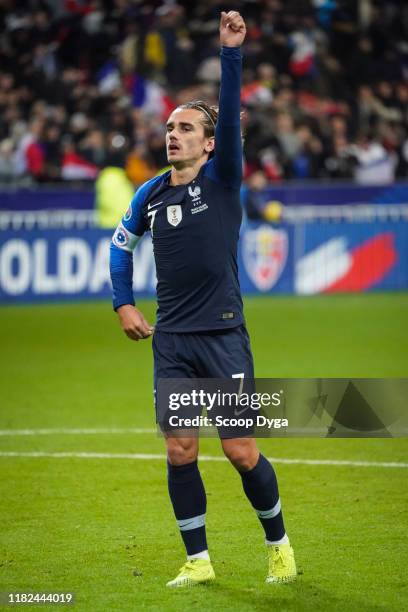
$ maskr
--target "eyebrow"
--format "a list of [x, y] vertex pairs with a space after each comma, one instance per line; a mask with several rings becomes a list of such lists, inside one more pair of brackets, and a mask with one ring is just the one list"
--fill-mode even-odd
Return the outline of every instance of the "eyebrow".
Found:
[[[180, 125], [183, 126], [187, 126], [194, 127], [194, 124], [189, 122], [180, 122]], [[169, 127], [174, 125], [174, 123], [173, 121], [166, 123], [166, 127]]]

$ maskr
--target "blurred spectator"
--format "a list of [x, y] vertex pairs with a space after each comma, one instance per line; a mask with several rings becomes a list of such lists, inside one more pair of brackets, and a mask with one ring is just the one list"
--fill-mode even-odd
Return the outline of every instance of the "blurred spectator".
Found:
[[266, 175], [262, 171], [258, 170], [251, 174], [247, 181], [247, 189], [245, 189], [243, 198], [244, 202], [244, 206], [248, 219], [252, 220], [256, 220], [264, 218], [265, 199], [262, 194], [263, 190], [268, 186], [268, 180]]
[[298, 149], [296, 154], [292, 160], [292, 177], [298, 179], [303, 179], [318, 178], [322, 160], [323, 146], [321, 141], [313, 134], [308, 124], [300, 124], [296, 130], [296, 135], [298, 143]]
[[34, 113], [27, 130], [18, 142], [16, 156], [16, 170], [18, 175], [22, 175], [26, 174], [37, 180], [42, 180], [45, 175], [45, 153], [43, 145], [44, 128], [45, 123], [42, 118], [36, 117]]
[[62, 179], [69, 181], [94, 180], [98, 174], [98, 169], [96, 165], [89, 162], [83, 157], [78, 154], [76, 146], [74, 142], [69, 136], [64, 139], [63, 145], [62, 166], [61, 175]]
[[5, 183], [9, 183], [14, 181], [17, 177], [15, 164], [14, 159], [13, 143], [12, 139], [8, 138], [0, 142], [0, 181]]
[[[299, 2], [276, 0], [196, 0], [64, 0], [8, 0], [0, 3], [0, 181], [37, 181], [94, 180], [98, 173], [120, 156], [133, 183], [141, 182], [167, 164], [163, 129], [166, 118], [176, 105], [196, 97], [215, 103], [219, 77], [218, 21], [220, 11], [239, 8], [247, 19], [248, 32], [244, 48], [242, 103], [247, 110], [245, 142], [245, 178], [250, 181], [252, 173], [272, 181], [323, 178], [350, 178], [367, 181], [407, 176], [408, 102], [408, 4], [400, 1], [303, 0]], [[380, 164], [381, 172], [369, 171], [370, 163]], [[123, 147], [112, 148], [113, 140], [126, 143]], [[359, 136], [370, 133], [368, 141]]]
[[324, 167], [325, 175], [334, 179], [349, 179], [353, 178], [353, 175], [355, 163], [354, 159], [349, 154], [349, 143], [345, 135], [339, 134], [333, 136], [327, 155], [324, 162]]
[[276, 126], [275, 131], [285, 162], [288, 163], [297, 154], [299, 147], [299, 141], [295, 129], [293, 116], [286, 112], [280, 112], [276, 118]]
[[84, 137], [81, 143], [80, 151], [85, 160], [98, 167], [103, 167], [105, 163], [107, 155], [106, 148], [106, 137], [104, 133], [101, 129], [91, 129]]
[[361, 184], [384, 184], [392, 182], [395, 177], [395, 171], [396, 161], [393, 155], [387, 152], [381, 143], [375, 141], [371, 135], [363, 132], [359, 136], [356, 143], [348, 148], [348, 153], [355, 157], [356, 161], [354, 172], [354, 177], [357, 182]]

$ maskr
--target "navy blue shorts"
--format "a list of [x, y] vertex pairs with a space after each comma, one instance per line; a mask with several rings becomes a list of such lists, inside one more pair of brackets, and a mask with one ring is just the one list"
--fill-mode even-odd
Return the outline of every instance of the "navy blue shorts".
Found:
[[160, 331], [155, 331], [153, 337], [154, 373], [154, 392], [157, 393], [157, 382], [159, 378], [218, 378], [229, 379], [243, 374], [244, 379], [254, 379], [254, 373], [253, 360], [248, 333], [244, 324], [232, 329], [192, 333], [175, 333]]

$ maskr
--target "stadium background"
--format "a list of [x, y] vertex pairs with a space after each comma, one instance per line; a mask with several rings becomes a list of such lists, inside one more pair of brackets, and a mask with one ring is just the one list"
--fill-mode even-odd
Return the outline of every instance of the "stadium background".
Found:
[[[399, 610], [407, 607], [406, 560], [406, 440], [261, 440], [261, 449], [276, 462], [288, 525], [302, 574], [296, 586], [272, 591], [262, 584], [265, 563], [260, 532], [241, 495], [236, 477], [221, 457], [217, 440], [203, 440], [202, 472], [209, 492], [209, 539], [220, 583], [204, 592], [167, 594], [162, 586], [183, 557], [166, 494], [162, 441], [153, 433], [151, 351], [149, 342], [134, 344], [122, 338], [109, 303], [108, 240], [135, 187], [165, 167], [164, 120], [175, 105], [197, 96], [216, 103], [219, 74], [217, 24], [220, 9], [239, 8], [248, 21], [242, 96], [245, 129], [243, 202], [244, 218], [239, 255], [246, 314], [258, 377], [407, 377], [408, 169], [408, 10], [405, 2], [348, 1], [256, 2], [30, 1], [0, 1], [0, 296], [1, 363], [0, 462], [2, 524], [0, 570], [0, 591], [76, 591], [78, 610], [178, 609], [182, 608], [262, 610], [275, 606], [285, 610], [332, 609]], [[138, 247], [134, 282], [141, 309], [154, 321], [154, 269], [148, 237]]]

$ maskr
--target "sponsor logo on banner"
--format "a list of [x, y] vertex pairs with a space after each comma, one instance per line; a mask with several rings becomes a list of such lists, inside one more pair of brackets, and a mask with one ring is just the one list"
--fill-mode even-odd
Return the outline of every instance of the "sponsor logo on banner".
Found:
[[167, 217], [168, 221], [172, 226], [176, 226], [181, 222], [182, 218], [182, 210], [181, 205], [171, 205], [167, 207]]
[[288, 251], [288, 237], [286, 231], [282, 229], [277, 229], [264, 225], [254, 230], [248, 230], [243, 237], [243, 259], [245, 268], [250, 279], [259, 290], [263, 291], [267, 291], [273, 287], [280, 277], [286, 263]]
[[101, 238], [91, 246], [86, 239], [75, 237], [65, 237], [55, 240], [55, 234], [50, 234], [48, 239], [37, 239], [32, 242], [22, 239], [8, 239], [0, 249], [0, 266], [2, 273], [0, 280], [0, 293], [22, 299], [30, 297], [43, 296], [73, 295], [82, 293], [99, 294], [110, 288], [109, 261], [109, 237]]
[[353, 248], [349, 247], [347, 237], [343, 236], [334, 237], [310, 251], [298, 260], [295, 271], [295, 291], [299, 294], [309, 294], [364, 291], [382, 281], [395, 265], [398, 259], [393, 232], [379, 233]]
[[[9, 236], [0, 247], [0, 302], [14, 301], [21, 302], [39, 299], [69, 296], [111, 297], [111, 286], [109, 268], [109, 247], [111, 240], [105, 231], [98, 230], [88, 231], [79, 237], [77, 232], [71, 236], [67, 237], [64, 230], [53, 230], [44, 233], [46, 237], [33, 239], [17, 238]], [[151, 241], [147, 236], [137, 247], [137, 263], [133, 270], [133, 287], [135, 291], [150, 295], [154, 293], [156, 282], [156, 272]]]
[[113, 242], [117, 247], [121, 248], [125, 247], [128, 243], [129, 241], [129, 236], [127, 232], [123, 226], [119, 225], [114, 234], [113, 238]]
[[132, 215], [132, 207], [130, 204], [123, 218], [125, 222], [126, 221], [129, 221], [131, 219]]

